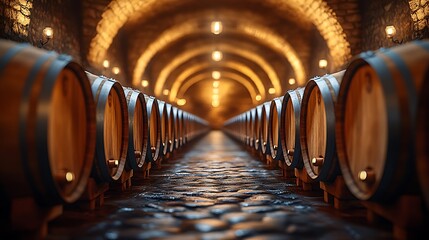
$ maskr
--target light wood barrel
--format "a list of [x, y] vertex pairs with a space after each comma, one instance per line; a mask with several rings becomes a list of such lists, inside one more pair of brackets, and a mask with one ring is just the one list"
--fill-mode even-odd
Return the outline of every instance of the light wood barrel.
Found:
[[262, 147], [262, 123], [261, 125], [262, 114], [263, 104], [262, 104], [255, 107], [255, 126], [254, 124], [255, 130], [255, 134], [254, 149], [258, 151], [261, 151]]
[[281, 114], [280, 134], [281, 146], [286, 165], [292, 168], [302, 169], [303, 165], [301, 152], [300, 139], [300, 119], [301, 105], [302, 97], [304, 92], [304, 88], [300, 86], [300, 88], [289, 90], [285, 93], [283, 100]]
[[110, 182], [118, 180], [124, 170], [128, 148], [128, 134], [129, 134], [127, 101], [121, 84], [113, 79], [110, 79], [103, 76], [99, 76], [86, 72], [90, 82], [92, 91], [96, 105], [96, 153], [91, 176], [99, 182]]
[[137, 170], [142, 167], [145, 161], [148, 145], [147, 131], [148, 120], [147, 115], [146, 104], [144, 96], [140, 91], [128, 87], [124, 87], [124, 92], [127, 100], [128, 110], [129, 141], [127, 155], [127, 159], [126, 170], [132, 169]]
[[429, 68], [425, 74], [423, 87], [419, 94], [420, 98], [417, 113], [416, 150], [416, 155], [417, 165], [416, 163], [417, 174], [419, 178], [419, 182], [421, 193], [426, 204], [426, 209], [429, 209], [429, 144]]
[[166, 106], [166, 102], [158, 99], [158, 104], [160, 120], [160, 126], [161, 130], [160, 139], [161, 142], [160, 147], [160, 155], [163, 156], [167, 155], [168, 151], [168, 140], [169, 142], [168, 135], [168, 123], [169, 125]]
[[168, 152], [171, 153], [174, 151], [175, 130], [174, 127], [175, 127], [174, 122], [175, 124], [174, 106], [168, 103], [166, 103], [166, 108], [168, 120], [168, 144], [167, 149], [168, 147]]
[[155, 97], [144, 94], [146, 103], [146, 107], [148, 119], [148, 133], [147, 131], [148, 141], [146, 158], [146, 162], [155, 162], [159, 159], [161, 144], [161, 125], [159, 109], [158, 102]]
[[327, 74], [321, 77], [313, 78], [306, 84], [301, 104], [300, 121], [300, 138], [301, 152], [305, 169], [311, 178], [318, 181], [331, 182], [340, 174], [340, 170], [336, 151], [335, 136], [335, 104], [342, 78], [344, 74], [345, 70], [331, 74]]
[[403, 194], [416, 194], [418, 190], [418, 182], [415, 169], [415, 122], [418, 97], [418, 91], [421, 87], [429, 64], [429, 40], [412, 42], [389, 49], [381, 49], [377, 51], [364, 53], [351, 62], [347, 69], [339, 92], [336, 111], [337, 121], [336, 126], [338, 155], [342, 172], [346, 183], [351, 192], [360, 200], [381, 201], [391, 201]]
[[285, 97], [281, 96], [283, 97], [279, 97], [272, 100], [270, 105], [269, 128], [269, 137], [271, 157], [275, 160], [282, 160], [283, 162], [283, 151], [281, 146], [280, 133], [281, 115], [283, 99]]
[[42, 50], [26, 44], [21, 44], [6, 40], [0, 40], [0, 105], [3, 113], [0, 119], [0, 150], [3, 162], [0, 172], [0, 184], [10, 198], [21, 197], [34, 197], [39, 204], [46, 205], [75, 202], [82, 194], [91, 171], [95, 150], [95, 106], [90, 85], [83, 69], [68, 56]]

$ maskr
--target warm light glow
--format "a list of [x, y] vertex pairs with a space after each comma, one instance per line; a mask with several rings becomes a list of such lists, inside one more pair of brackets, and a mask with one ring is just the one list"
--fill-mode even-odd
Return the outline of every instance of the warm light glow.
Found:
[[256, 95], [256, 100], [259, 101], [262, 99], [261, 95], [257, 94], [259, 95]]
[[214, 61], [218, 61], [222, 60], [223, 56], [222, 52], [218, 51], [213, 51], [212, 54], [212, 58]]
[[68, 182], [72, 182], [74, 179], [74, 174], [71, 172], [67, 172], [65, 176], [66, 181]]
[[170, 91], [168, 89], [164, 89], [163, 91], [163, 95], [167, 96], [168, 94], [169, 96]]
[[53, 29], [50, 27], [45, 27], [43, 30], [43, 34], [46, 39], [51, 39], [53, 36]]
[[212, 103], [212, 107], [216, 108], [216, 106], [217, 108], [220, 104], [219, 100], [213, 100]]
[[212, 95], [212, 100], [215, 101], [217, 100], [218, 102], [219, 98], [219, 95], [215, 94]]
[[217, 34], [216, 35], [221, 33], [222, 31], [222, 23], [219, 21], [213, 21], [211, 24], [211, 31], [213, 34]]
[[213, 90], [213, 94], [219, 94], [219, 88], [214, 88]]
[[148, 87], [149, 85], [149, 81], [147, 80], [142, 80], [141, 83], [142, 87]]
[[222, 74], [218, 71], [213, 71], [212, 74], [212, 78], [217, 80], [220, 79], [221, 75]]
[[396, 35], [396, 28], [392, 25], [388, 26], [386, 26], [385, 31], [387, 38], [391, 38]]
[[269, 88], [268, 93], [271, 94], [275, 94], [276, 92], [275, 88]]
[[119, 67], [113, 67], [112, 70], [112, 72], [116, 75], [120, 73], [120, 71]]
[[288, 82], [290, 85], [294, 85], [296, 82], [297, 81], [293, 78], [290, 78], [288, 81]]
[[104, 60], [103, 62], [103, 66], [104, 68], [108, 68], [110, 66], [110, 62], [108, 60]]
[[177, 103], [179, 106], [184, 106], [186, 103], [186, 99], [179, 99], [178, 98]]
[[218, 81], [213, 81], [213, 86], [214, 88], [218, 88], [220, 84], [220, 82]]
[[319, 62], [319, 68], [321, 68], [322, 69], [327, 67], [328, 63], [329, 62], [325, 59], [320, 59]]

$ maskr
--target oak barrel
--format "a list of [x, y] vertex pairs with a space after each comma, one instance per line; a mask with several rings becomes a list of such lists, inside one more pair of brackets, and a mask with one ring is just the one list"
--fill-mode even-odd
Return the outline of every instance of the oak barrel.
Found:
[[261, 119], [261, 130], [262, 146], [261, 150], [262, 154], [266, 155], [270, 155], [270, 149], [269, 144], [270, 146], [270, 141], [268, 137], [269, 124], [270, 106], [270, 101], [263, 103], [263, 105]]
[[271, 102], [270, 106], [269, 125], [269, 137], [271, 157], [275, 160], [282, 160], [283, 162], [283, 151], [281, 147], [280, 133], [281, 115], [283, 99], [285, 97], [281, 96], [283, 97], [278, 97], [273, 99]]
[[168, 120], [168, 152], [171, 153], [174, 151], [174, 147], [175, 131], [174, 126], [175, 128], [174, 122], [175, 124], [174, 106], [168, 103], [166, 103], [166, 108]]
[[147, 150], [148, 139], [147, 136], [147, 128], [148, 122], [146, 106], [146, 102], [143, 93], [138, 90], [128, 87], [123, 87], [125, 95], [127, 100], [128, 112], [129, 139], [128, 143], [127, 160], [126, 168], [127, 170], [131, 169], [136, 170], [142, 167], [145, 161]]
[[340, 86], [345, 70], [331, 74], [327, 74], [321, 77], [314, 78], [307, 82], [303, 95], [301, 104], [300, 121], [300, 138], [301, 152], [304, 166], [309, 176], [316, 181], [330, 182], [334, 181], [337, 176], [341, 174], [336, 151], [335, 134], [335, 104]]
[[252, 109], [248, 110], [249, 114], [249, 122], [248, 126], [249, 138], [249, 146], [251, 149], [254, 148], [255, 144], [256, 136], [257, 136], [256, 131], [256, 126], [255, 128], [256, 122], [256, 108], [250, 108]]
[[69, 56], [46, 51], [28, 45], [7, 40], [0, 40], [0, 105], [3, 113], [0, 119], [0, 151], [3, 161], [3, 166], [0, 170], [0, 184], [10, 198], [23, 197], [33, 197], [40, 205], [47, 205], [75, 202], [82, 194], [91, 171], [95, 149], [95, 106], [90, 85], [83, 69]]
[[146, 107], [148, 119], [147, 133], [148, 139], [147, 151], [146, 156], [146, 162], [156, 162], [158, 159], [160, 154], [161, 138], [161, 127], [159, 109], [158, 102], [155, 97], [144, 94], [146, 103]]
[[255, 107], [255, 115], [254, 128], [255, 134], [254, 149], [257, 151], [261, 152], [262, 146], [262, 123], [261, 125], [262, 114], [263, 104], [262, 104]]
[[89, 80], [96, 105], [96, 153], [91, 176], [98, 182], [110, 182], [118, 180], [122, 174], [125, 166], [128, 148], [129, 135], [128, 114], [127, 101], [121, 84], [115, 80], [102, 76], [98, 76], [86, 71]]
[[286, 165], [292, 168], [297, 168], [301, 169], [303, 166], [301, 151], [300, 140], [300, 117], [301, 105], [302, 97], [304, 92], [304, 88], [300, 87], [292, 90], [288, 90], [285, 94], [283, 100], [281, 113], [280, 128], [280, 134], [281, 146]]
[[182, 129], [183, 123], [183, 110], [176, 108], [175, 121], [175, 137], [176, 135], [175, 141], [175, 145], [176, 149], [178, 149], [182, 147], [183, 141], [183, 133]]
[[418, 40], [388, 49], [380, 49], [376, 51], [363, 53], [351, 62], [347, 68], [339, 92], [336, 112], [337, 118], [336, 122], [337, 146], [338, 155], [342, 173], [349, 189], [358, 199], [373, 201], [392, 201], [402, 194], [416, 194], [418, 187], [415, 168], [415, 126], [418, 96], [418, 92], [424, 80], [429, 64], [429, 40], [416, 41]]
[[157, 99], [158, 103], [160, 122], [160, 126], [161, 130], [160, 139], [161, 144], [160, 145], [160, 155], [163, 156], [167, 155], [168, 151], [168, 140], [169, 142], [168, 135], [168, 123], [169, 125], [167, 110], [166, 106], [166, 102], [161, 100]]

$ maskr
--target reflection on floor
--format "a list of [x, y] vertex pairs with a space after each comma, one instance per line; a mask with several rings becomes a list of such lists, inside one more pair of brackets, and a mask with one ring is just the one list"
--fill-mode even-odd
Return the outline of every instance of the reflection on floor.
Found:
[[283, 179], [279, 170], [271, 170], [266, 168], [265, 164], [253, 157], [220, 131], [213, 131], [196, 142], [189, 149], [163, 165], [161, 169], [152, 171], [150, 179], [134, 181], [131, 191], [119, 194], [108, 194], [103, 207], [94, 211], [65, 210], [63, 215], [51, 223], [48, 239], [222, 239], [391, 239], [390, 229], [375, 228], [367, 223], [364, 210], [359, 208], [345, 211], [340, 211], [323, 202], [323, 194], [319, 192], [303, 193], [295, 185], [295, 181]]

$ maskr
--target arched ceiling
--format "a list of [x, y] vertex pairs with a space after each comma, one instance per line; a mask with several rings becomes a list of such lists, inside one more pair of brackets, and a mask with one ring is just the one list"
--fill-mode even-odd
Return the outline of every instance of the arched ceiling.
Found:
[[[107, 6], [97, 26], [96, 33], [91, 42], [87, 57], [92, 66], [100, 68], [114, 41], [124, 41], [120, 46], [126, 46], [127, 72], [129, 84], [161, 99], [174, 103], [179, 98], [184, 98], [188, 101], [182, 108], [219, 126], [229, 116], [233, 116], [259, 103], [255, 98], [261, 95], [261, 101], [267, 101], [274, 97], [281, 96], [289, 89], [304, 85], [308, 79], [312, 50], [312, 38], [317, 37], [324, 40], [328, 52], [333, 62], [333, 68], [341, 66], [350, 56], [350, 48], [343, 30], [334, 13], [323, 0], [237, 0], [233, 1], [227, 0], [113, 0]], [[213, 69], [222, 73], [220, 90], [222, 99], [219, 107], [212, 107], [210, 101], [213, 87], [210, 79]], [[222, 22], [223, 30], [218, 36], [210, 33], [210, 23], [215, 20]], [[223, 52], [223, 59], [217, 63], [209, 57], [214, 49]], [[144, 79], [150, 80], [149, 88], [142, 89], [140, 83]], [[292, 86], [288, 84], [288, 78], [296, 78], [297, 84]], [[163, 95], [163, 90], [168, 90], [169, 96]], [[125, 37], [117, 38], [118, 33]]]

